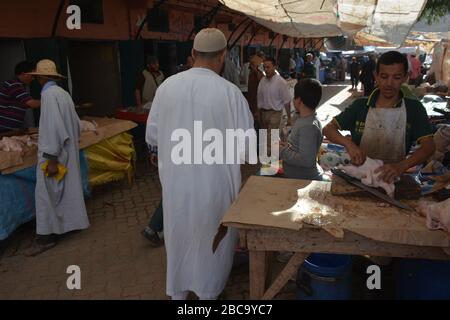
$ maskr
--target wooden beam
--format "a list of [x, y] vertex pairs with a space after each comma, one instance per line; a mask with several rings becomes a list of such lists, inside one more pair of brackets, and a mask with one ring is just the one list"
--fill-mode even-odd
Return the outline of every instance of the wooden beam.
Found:
[[[213, 8], [202, 17], [202, 28], [206, 28], [209, 27], [212, 21], [217, 14], [223, 6], [222, 3], [219, 2], [217, 6]], [[187, 39], [188, 42], [196, 31], [197, 31], [195, 26], [194, 26], [191, 31]]]
[[267, 276], [267, 272], [268, 268], [266, 258], [266, 251], [250, 251], [249, 256], [250, 280], [250, 300], [260, 300], [263, 296], [265, 292], [265, 285]]
[[237, 43], [253, 24], [253, 21], [250, 21], [250, 22], [244, 30], [243, 30], [232, 44], [231, 47], [229, 44], [228, 49], [231, 50]]
[[284, 287], [289, 280], [297, 274], [298, 269], [303, 262], [308, 256], [309, 254], [300, 253], [296, 252], [291, 258], [288, 263], [281, 272], [267, 291], [263, 294], [262, 300], [270, 300], [274, 298]]
[[276, 54], [276, 61], [278, 65], [279, 61], [279, 57], [281, 52], [281, 50], [286, 42], [288, 38], [287, 36], [283, 35], [283, 40]]
[[269, 47], [271, 47], [274, 41], [279, 35], [279, 33], [277, 33], [272, 39], [268, 46]]
[[[311, 252], [360, 255], [366, 255], [374, 257], [391, 257], [414, 258], [441, 260], [450, 260], [450, 252], [449, 248], [404, 245], [375, 241], [350, 232], [345, 232], [344, 239], [338, 239], [321, 229], [307, 227], [298, 231], [275, 228], [263, 228], [241, 229], [241, 234], [245, 232], [245, 241], [249, 250], [250, 260], [250, 300], [268, 300], [273, 299], [296, 273], [299, 267]], [[276, 251], [292, 251], [296, 252], [266, 292], [268, 268], [269, 264], [268, 259], [269, 254]]]
[[60, 17], [65, 4], [65, 0], [60, 0], [60, 4], [59, 4], [57, 12], [55, 16], [53, 25], [52, 30], [51, 37], [55, 37]]
[[314, 48], [318, 45], [316, 44], [319, 44], [320, 41], [324, 39], [322, 38], [318, 38], [317, 42], [314, 44], [313, 45], [313, 49], [316, 49]]
[[[136, 35], [135, 40], [138, 40], [140, 36], [143, 29], [143, 28], [148, 21], [148, 11], [145, 17], [145, 18], [140, 25], [138, 31]], [[160, 7], [166, 0], [161, 0], [152, 8], [155, 9], [156, 9]]]
[[255, 29], [247, 45], [248, 46], [250, 45], [257, 33], [258, 32], [259, 32], [262, 27], [262, 25], [259, 25], [259, 27]]
[[323, 38], [322, 41], [321, 48], [320, 46], [319, 51], [324, 47], [325, 43], [325, 38]]
[[422, 246], [406, 245], [376, 241], [359, 235], [350, 231], [346, 231], [343, 239], [335, 238], [324, 230], [305, 227], [299, 231], [281, 229], [247, 230], [247, 244], [249, 250], [282, 251], [290, 251], [308, 253], [308, 252], [329, 253], [362, 255], [392, 257], [428, 259], [435, 260], [450, 260], [450, 256], [444, 250], [449, 248], [440, 247]]
[[251, 18], [247, 17], [239, 23], [237, 27], [233, 30], [228, 39], [228, 43], [229, 43], [234, 35], [237, 31], [246, 21], [251, 20], [249, 19]]

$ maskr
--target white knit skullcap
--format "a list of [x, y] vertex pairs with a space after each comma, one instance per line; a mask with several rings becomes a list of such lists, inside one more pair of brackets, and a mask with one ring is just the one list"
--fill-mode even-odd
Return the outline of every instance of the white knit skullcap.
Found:
[[222, 50], [227, 47], [227, 41], [223, 32], [218, 29], [214, 28], [207, 28], [202, 30], [197, 34], [195, 38], [193, 47], [196, 51], [204, 53], [217, 52]]

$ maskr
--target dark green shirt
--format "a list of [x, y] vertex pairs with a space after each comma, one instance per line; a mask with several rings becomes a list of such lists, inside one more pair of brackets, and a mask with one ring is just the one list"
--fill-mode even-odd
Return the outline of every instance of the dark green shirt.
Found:
[[[355, 144], [359, 145], [361, 141], [364, 131], [366, 118], [370, 107], [375, 107], [379, 94], [379, 90], [378, 89], [373, 92], [371, 96], [359, 99], [355, 101], [340, 114], [334, 118], [335, 121], [341, 130], [346, 130], [351, 132], [352, 140]], [[425, 109], [420, 101], [404, 97], [403, 93], [401, 93], [402, 100], [400, 100], [396, 107], [401, 107], [403, 99], [405, 102], [407, 116], [406, 135], [405, 147], [407, 154], [415, 142], [420, 143], [420, 140], [428, 136], [432, 136], [433, 132]]]

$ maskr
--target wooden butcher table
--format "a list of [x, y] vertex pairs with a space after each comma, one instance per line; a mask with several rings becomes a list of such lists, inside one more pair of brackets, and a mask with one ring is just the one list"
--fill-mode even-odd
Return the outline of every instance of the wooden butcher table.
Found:
[[[425, 218], [416, 213], [395, 208], [381, 208], [376, 199], [334, 196], [330, 193], [331, 183], [327, 182], [308, 181], [262, 177], [251, 177], [244, 186], [237, 199], [225, 216], [222, 222], [224, 226], [237, 228], [240, 233], [241, 245], [249, 249], [250, 261], [250, 299], [272, 299], [297, 272], [299, 267], [310, 253], [328, 253], [445, 260], [450, 260], [450, 235], [443, 231], [431, 231], [427, 229]], [[269, 253], [277, 251], [290, 251], [296, 252], [272, 284], [267, 283]], [[407, 201], [414, 208], [418, 206], [416, 201]]]

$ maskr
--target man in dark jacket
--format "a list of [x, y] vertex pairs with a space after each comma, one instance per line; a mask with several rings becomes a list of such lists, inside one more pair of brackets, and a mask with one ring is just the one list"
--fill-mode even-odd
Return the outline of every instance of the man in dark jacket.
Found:
[[352, 86], [352, 90], [357, 90], [357, 89], [359, 82], [360, 65], [355, 57], [352, 58], [352, 62], [350, 65], [350, 73]]
[[361, 75], [361, 79], [360, 79], [364, 87], [364, 96], [370, 96], [370, 95], [373, 91], [375, 87], [375, 80], [374, 73], [376, 68], [376, 64], [375, 57], [372, 53], [370, 56], [369, 54], [369, 61], [368, 61], [363, 65]]

